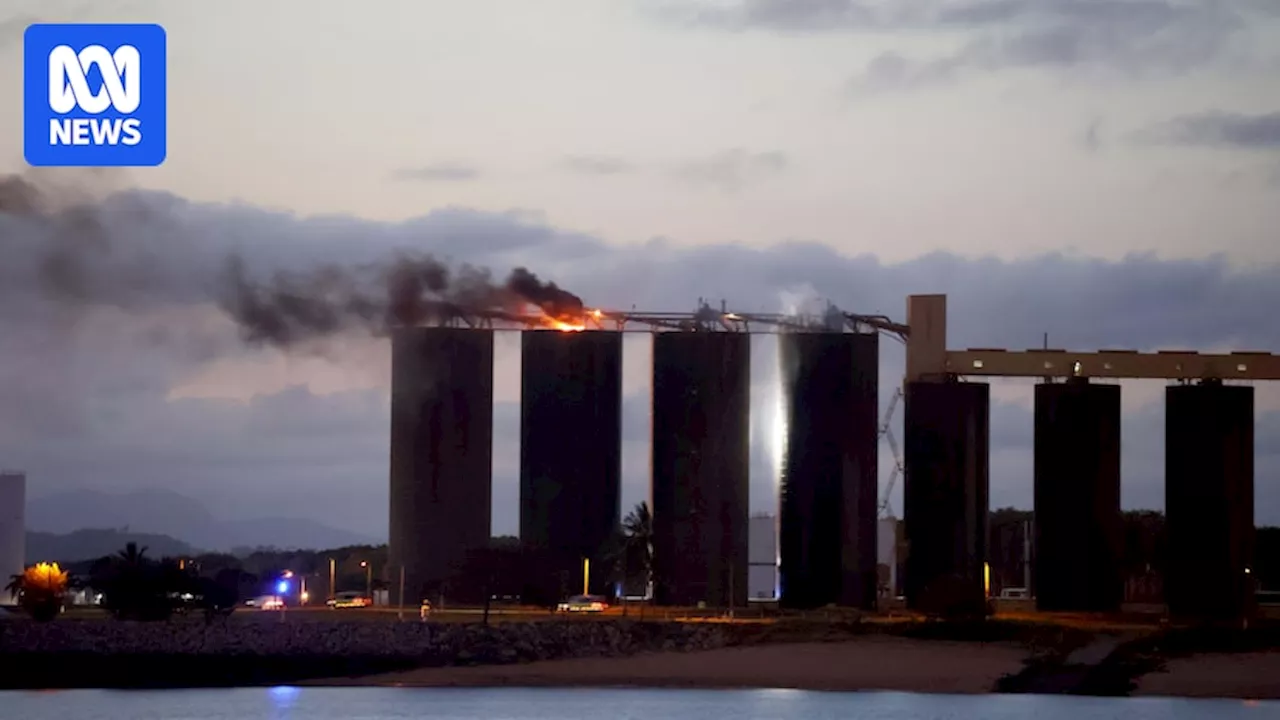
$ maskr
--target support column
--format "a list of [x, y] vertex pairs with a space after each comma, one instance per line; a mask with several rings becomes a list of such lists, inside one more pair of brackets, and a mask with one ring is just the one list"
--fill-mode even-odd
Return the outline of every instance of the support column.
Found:
[[1176, 616], [1223, 620], [1239, 618], [1251, 611], [1254, 600], [1252, 573], [1254, 542], [1253, 476], [1254, 470], [1254, 388], [1208, 382], [1198, 385], [1172, 386], [1166, 390], [1166, 509], [1168, 544], [1164, 588], [1169, 612]]
[[906, 597], [909, 608], [939, 611], [960, 606], [979, 607], [984, 600], [984, 565], [987, 559], [989, 420], [989, 387], [986, 383], [936, 382], [908, 382], [905, 394], [905, 441], [904, 516], [907, 545]]
[[1037, 610], [1049, 611], [1109, 612], [1118, 610], [1123, 600], [1123, 583], [1119, 568], [1122, 539], [1120, 500], [1121, 394], [1120, 385], [1090, 385], [1085, 378], [1075, 378], [1064, 384], [1039, 384], [1035, 392], [1035, 458], [1034, 463], [1035, 557], [1034, 588]]

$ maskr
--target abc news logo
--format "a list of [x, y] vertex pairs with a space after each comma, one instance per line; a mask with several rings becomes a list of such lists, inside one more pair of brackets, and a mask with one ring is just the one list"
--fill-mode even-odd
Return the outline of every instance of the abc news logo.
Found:
[[[54, 113], [65, 115], [77, 109], [96, 116], [111, 108], [122, 116], [136, 112], [141, 102], [141, 59], [138, 49], [131, 45], [122, 45], [113, 53], [100, 45], [91, 45], [77, 52], [68, 45], [58, 45], [49, 54], [49, 106]], [[142, 120], [135, 118], [50, 118], [50, 145], [137, 145], [142, 139]], [[102, 78], [101, 87], [95, 94], [90, 88], [87, 72], [96, 66]]]
[[162, 26], [150, 24], [41, 24], [29, 25], [24, 36], [24, 150], [28, 163], [34, 166], [85, 167], [158, 166], [167, 155], [167, 38]]

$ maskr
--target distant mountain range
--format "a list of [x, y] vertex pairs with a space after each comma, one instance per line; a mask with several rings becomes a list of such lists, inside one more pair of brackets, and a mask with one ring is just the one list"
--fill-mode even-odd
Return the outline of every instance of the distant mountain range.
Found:
[[148, 557], [156, 558], [190, 556], [196, 550], [189, 545], [166, 535], [129, 532], [106, 529], [84, 529], [62, 535], [39, 532], [26, 532], [25, 561], [27, 565], [43, 562], [57, 562], [65, 564], [88, 560], [92, 560], [119, 552], [131, 541], [146, 549]]
[[[384, 542], [373, 538], [335, 528], [304, 518], [272, 517], [247, 520], [221, 520], [215, 517], [198, 501], [168, 490], [157, 489], [118, 493], [84, 490], [71, 491], [28, 499], [26, 510], [27, 529], [37, 536], [36, 543], [55, 542], [38, 536], [42, 534], [67, 535], [87, 530], [109, 529], [117, 535], [141, 534], [164, 535], [186, 549], [229, 552], [237, 548], [269, 546], [284, 549], [322, 549]], [[152, 555], [172, 554], [152, 545]], [[184, 552], [178, 548], [173, 554]]]

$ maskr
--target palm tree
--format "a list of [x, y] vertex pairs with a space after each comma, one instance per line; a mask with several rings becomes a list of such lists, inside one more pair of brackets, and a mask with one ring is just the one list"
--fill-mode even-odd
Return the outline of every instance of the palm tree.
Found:
[[24, 587], [25, 583], [25, 573], [23, 574], [15, 574], [11, 576], [11, 581], [5, 586], [5, 591], [9, 593], [13, 599], [17, 599]]
[[96, 563], [94, 569], [97, 575], [93, 580], [94, 586], [104, 594], [103, 605], [110, 612], [121, 619], [158, 620], [168, 618], [174, 609], [170, 594], [180, 589], [174, 578], [176, 567], [172, 569], [162, 562], [157, 562], [146, 556], [147, 547], [140, 547], [134, 542], [128, 542], [124, 549]]
[[624, 519], [622, 525], [626, 556], [635, 561], [642, 573], [647, 589], [652, 577], [653, 551], [652, 517], [647, 502], [641, 501]]
[[145, 557], [146, 549], [149, 549], [145, 546], [139, 548], [136, 542], [128, 542], [123, 550], [117, 552], [117, 558], [127, 566], [136, 567], [143, 565], [150, 559]]

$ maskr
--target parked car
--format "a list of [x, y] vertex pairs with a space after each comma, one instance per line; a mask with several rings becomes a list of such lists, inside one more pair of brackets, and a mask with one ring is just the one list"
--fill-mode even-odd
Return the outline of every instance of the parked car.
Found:
[[557, 607], [557, 612], [602, 612], [608, 609], [609, 606], [604, 597], [596, 595], [577, 595], [569, 598], [564, 602], [560, 603]]
[[360, 592], [340, 592], [327, 601], [327, 605], [335, 609], [362, 608], [372, 605], [372, 600]]
[[246, 600], [244, 604], [247, 607], [262, 610], [283, 610], [285, 607], [284, 599], [279, 596], [273, 595], [265, 595]]

